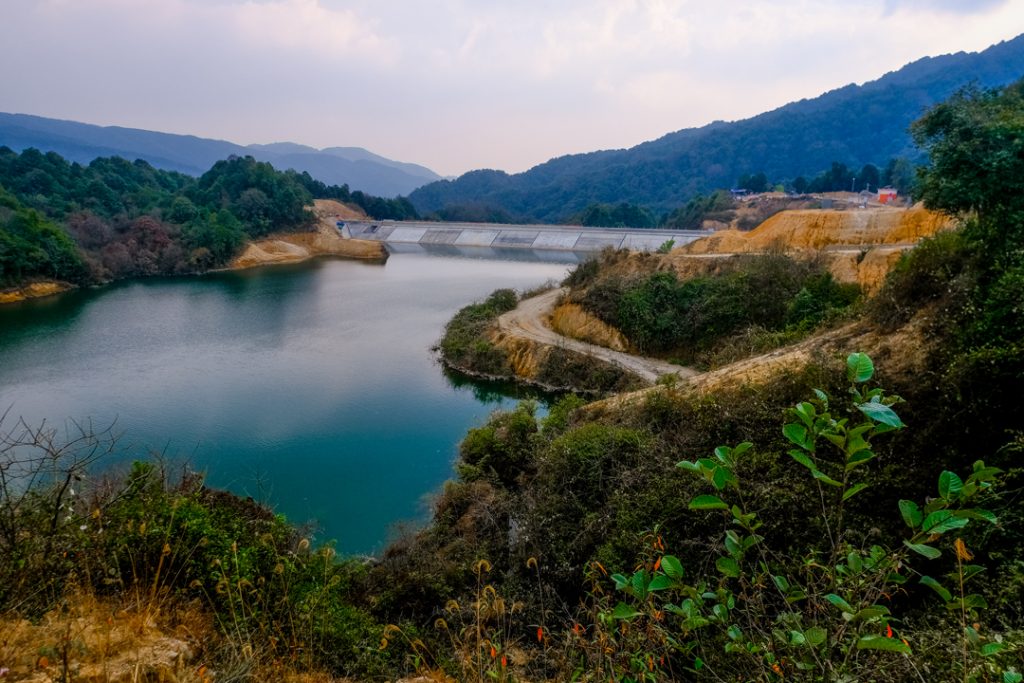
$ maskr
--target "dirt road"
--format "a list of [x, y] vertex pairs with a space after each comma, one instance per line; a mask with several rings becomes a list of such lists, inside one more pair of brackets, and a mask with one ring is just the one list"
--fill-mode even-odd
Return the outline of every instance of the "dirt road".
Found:
[[659, 360], [632, 355], [562, 336], [548, 327], [547, 321], [558, 299], [567, 290], [559, 288], [520, 302], [517, 308], [499, 317], [497, 325], [503, 333], [548, 345], [561, 347], [617, 365], [652, 383], [664, 374], [675, 374], [685, 378], [697, 375], [698, 371]]

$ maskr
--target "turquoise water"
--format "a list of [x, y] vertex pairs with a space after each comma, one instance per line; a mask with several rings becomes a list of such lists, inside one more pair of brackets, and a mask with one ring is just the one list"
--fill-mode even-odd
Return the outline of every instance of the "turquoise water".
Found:
[[353, 554], [379, 551], [396, 522], [425, 519], [427, 497], [450, 477], [459, 439], [468, 428], [482, 423], [493, 409], [515, 404], [502, 388], [448, 380], [430, 350], [455, 310], [499, 287], [528, 288], [565, 275], [567, 264], [491, 258], [479, 259], [416, 252], [395, 254], [384, 266], [337, 260], [191, 278], [139, 281], [0, 308], [0, 412], [10, 407], [7, 425], [15, 416], [64, 428], [72, 420], [116, 428], [125, 460], [153, 451], [207, 472], [207, 482], [267, 502], [296, 523], [316, 522], [320, 539], [336, 539], [339, 552]]

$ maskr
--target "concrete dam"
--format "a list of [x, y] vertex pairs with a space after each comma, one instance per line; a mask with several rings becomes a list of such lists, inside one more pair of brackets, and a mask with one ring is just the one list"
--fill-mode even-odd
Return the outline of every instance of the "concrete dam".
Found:
[[450, 223], [407, 221], [338, 221], [338, 229], [347, 237], [385, 242], [392, 245], [444, 246], [454, 248], [522, 249], [538, 251], [595, 252], [608, 247], [616, 249], [622, 248], [640, 251], [654, 251], [671, 239], [677, 246], [710, 234], [704, 231], [616, 228], [592, 228], [558, 225], [518, 225], [475, 223]]

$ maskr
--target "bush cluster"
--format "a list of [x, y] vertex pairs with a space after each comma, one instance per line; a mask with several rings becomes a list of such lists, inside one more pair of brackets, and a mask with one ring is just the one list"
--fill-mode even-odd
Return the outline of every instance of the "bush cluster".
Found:
[[682, 280], [672, 271], [655, 272], [639, 278], [629, 279], [617, 277], [599, 278], [581, 293], [575, 295], [587, 310], [619, 330], [643, 353], [671, 356], [689, 362], [699, 362], [730, 345], [735, 336], [753, 328], [771, 332], [806, 332], [853, 304], [859, 297], [858, 286], [838, 283], [819, 262], [795, 260], [785, 255], [747, 256], [720, 273]]

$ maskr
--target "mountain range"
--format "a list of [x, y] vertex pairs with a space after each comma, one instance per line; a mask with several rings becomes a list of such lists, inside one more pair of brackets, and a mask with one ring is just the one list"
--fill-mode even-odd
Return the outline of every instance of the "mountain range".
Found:
[[764, 172], [771, 182], [816, 175], [837, 161], [856, 169], [869, 162], [881, 166], [896, 156], [920, 162], [920, 153], [914, 146], [907, 127], [927, 109], [970, 82], [986, 88], [1005, 85], [1024, 76], [1024, 34], [977, 53], [959, 53], [921, 59], [861, 86], [852, 84], [739, 122], [714, 122], [703, 127], [681, 130], [628, 149], [602, 151], [559, 157], [515, 175], [493, 170], [471, 171], [454, 180], [440, 180], [415, 190], [409, 198], [420, 213], [440, 212], [452, 218], [462, 215], [503, 215], [517, 220], [562, 221], [592, 204], [628, 202], [664, 211], [680, 206], [696, 194], [733, 186], [741, 175]]
[[331, 185], [348, 185], [351, 190], [384, 197], [406, 195], [418, 187], [442, 177], [424, 166], [391, 160], [358, 147], [334, 147], [319, 149], [289, 142], [244, 146], [226, 141], [113, 126], [107, 127], [22, 114], [0, 113], [0, 145], [19, 151], [32, 147], [45, 151], [54, 151], [70, 161], [88, 163], [98, 157], [119, 156], [130, 160], [143, 159], [158, 168], [199, 176], [216, 162], [231, 156], [251, 156], [270, 163], [279, 170], [292, 169], [309, 172], [314, 178]]

